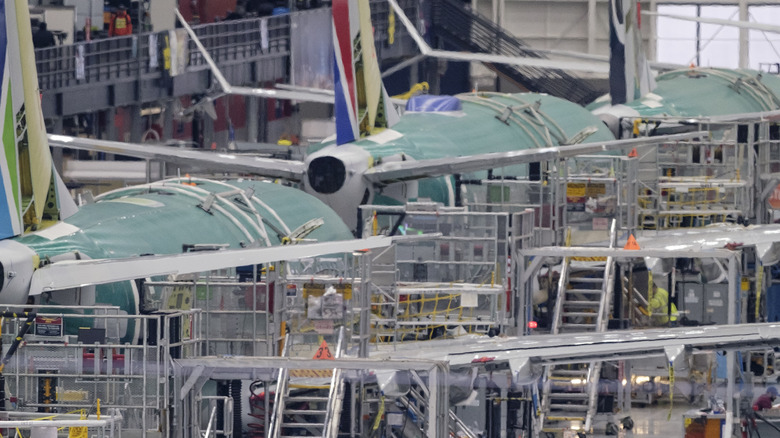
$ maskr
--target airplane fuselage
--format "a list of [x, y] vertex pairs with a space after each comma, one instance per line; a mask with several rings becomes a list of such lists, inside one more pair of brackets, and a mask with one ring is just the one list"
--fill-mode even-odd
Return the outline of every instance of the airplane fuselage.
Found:
[[[308, 171], [304, 186], [305, 190], [337, 210], [350, 227], [356, 227], [356, 212], [359, 205], [367, 203], [386, 204], [402, 204], [408, 200], [427, 199], [449, 205], [455, 205], [455, 187], [451, 177], [422, 179], [417, 182], [394, 183], [381, 187], [372, 187], [361, 176], [370, 168], [381, 163], [443, 158], [562, 145], [573, 139], [578, 133], [588, 129], [594, 131], [585, 137], [584, 142], [610, 141], [615, 139], [601, 121], [583, 108], [573, 103], [547, 95], [531, 93], [511, 94], [472, 94], [457, 95], [461, 109], [445, 111], [407, 111], [393, 127], [350, 144], [338, 145], [327, 143], [311, 148], [312, 152], [306, 159]], [[527, 165], [494, 170], [494, 175], [527, 177]], [[479, 172], [462, 176], [467, 179], [484, 178], [488, 172]]]
[[[8, 279], [0, 293], [0, 303], [23, 304], [27, 298], [25, 287], [30, 285], [23, 268], [38, 258], [44, 263], [67, 259], [127, 258], [149, 254], [178, 254], [201, 245], [234, 249], [279, 245], [285, 236], [311, 219], [323, 218], [324, 224], [306, 237], [322, 241], [349, 239], [352, 235], [337, 215], [324, 204], [299, 190], [261, 181], [237, 180], [226, 182], [196, 179], [176, 179], [116, 190], [103, 195], [94, 203], [83, 206], [76, 214], [49, 228], [0, 243], [0, 258], [6, 273], [15, 268], [20, 274]], [[139, 312], [138, 292], [130, 281], [95, 286], [94, 294], [69, 291], [56, 291], [42, 295], [36, 303], [76, 305], [104, 304], [117, 306], [129, 315]]]
[[619, 118], [654, 117], [703, 117], [771, 111], [780, 108], [780, 78], [775, 75], [761, 74], [757, 71], [713, 68], [693, 68], [663, 73], [656, 78], [657, 86], [653, 91], [641, 98], [625, 104], [609, 106], [609, 95], [597, 100], [587, 107], [601, 118], [617, 133]]

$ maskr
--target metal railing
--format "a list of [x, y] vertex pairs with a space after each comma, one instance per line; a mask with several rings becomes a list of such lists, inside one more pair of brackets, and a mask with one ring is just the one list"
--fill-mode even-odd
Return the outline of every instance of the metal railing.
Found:
[[[166, 55], [169, 63], [176, 52], [175, 33], [184, 31], [178, 30], [153, 32], [79, 42], [73, 44], [37, 49], [35, 53], [40, 89], [45, 99], [77, 87], [110, 86], [106, 93], [108, 106], [119, 106], [134, 102], [151, 102], [171, 93], [170, 75], [166, 67]], [[220, 68], [266, 60], [249, 74], [242, 74], [234, 85], [253, 85], [259, 82], [290, 82], [289, 66], [291, 52], [295, 50], [291, 36], [293, 24], [297, 14], [330, 13], [328, 8], [280, 15], [197, 25], [193, 29]], [[372, 18], [379, 56], [390, 48], [387, 43], [389, 24], [386, 1], [372, 1]], [[188, 38], [184, 58], [187, 73], [201, 71], [208, 68], [193, 41]], [[130, 92], [136, 96], [127, 97], [115, 87], [118, 83], [144, 81], [145, 85]], [[207, 92], [210, 85], [202, 80], [194, 80], [185, 87], [187, 94]], [[70, 104], [60, 99], [43, 106], [48, 113], [56, 105], [57, 115], [70, 112]], [[410, 0], [401, 2], [410, 17], [417, 17], [417, 3]], [[412, 46], [395, 43], [389, 56], [398, 56], [398, 52]], [[407, 35], [405, 29], [399, 28], [393, 32], [396, 42]], [[102, 109], [107, 102], [94, 102], [95, 109]]]
[[[25, 337], [25, 347], [19, 350], [5, 368], [6, 389], [16, 398], [12, 411], [36, 411], [60, 414], [80, 410], [87, 412], [94, 409], [98, 399], [104, 411], [117, 410], [122, 411], [121, 429], [136, 431], [166, 429], [170, 427], [168, 416], [159, 414], [167, 409], [172, 388], [169, 380], [162, 377], [171, 375], [171, 358], [195, 356], [200, 351], [199, 340], [190, 334], [197, 332], [200, 320], [198, 311], [180, 311], [150, 315], [125, 315], [117, 308], [109, 306], [59, 306], [60, 313], [40, 312], [53, 306], [25, 306], [39, 309], [34, 331]], [[21, 322], [7, 319], [3, 324], [3, 339], [9, 343]], [[85, 326], [91, 326], [96, 342], [89, 342], [73, 333]], [[85, 426], [103, 428], [95, 431], [96, 436], [120, 426], [109, 424], [85, 424]], [[136, 339], [132, 341], [109, 327], [122, 326]]]
[[[537, 52], [529, 49], [527, 44], [510, 34], [487, 18], [464, 7], [463, 3], [452, 0], [435, 0], [432, 5], [432, 28], [435, 35], [462, 50], [513, 56], [540, 58], [544, 57]], [[555, 70], [493, 64], [492, 68], [529, 90], [548, 94], [582, 104], [588, 103], [603, 94], [585, 81], [562, 70]]]
[[[110, 38], [40, 49], [35, 50], [40, 90], [45, 93], [73, 86], [104, 84], [135, 80], [148, 76], [162, 77], [165, 69], [164, 48], [173, 42], [168, 41], [169, 32], [157, 32]], [[272, 56], [288, 56], [290, 48], [290, 14], [262, 18], [201, 25], [193, 28], [213, 58], [220, 64], [241, 63]], [[189, 69], [203, 69], [208, 68], [193, 41], [188, 41], [187, 54]], [[261, 26], [262, 21], [266, 21], [267, 35], [267, 49], [263, 49]]]

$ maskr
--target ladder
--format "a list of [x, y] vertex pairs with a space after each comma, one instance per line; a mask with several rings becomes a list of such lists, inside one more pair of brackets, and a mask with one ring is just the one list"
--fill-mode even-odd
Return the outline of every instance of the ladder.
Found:
[[[414, 417], [414, 421], [404, 421], [402, 426], [397, 434], [393, 433], [389, 436], [394, 436], [402, 438], [423, 438], [429, 436], [428, 412], [432, 408], [429, 404], [431, 394], [424, 381], [414, 370], [410, 374], [412, 382], [408, 394], [395, 398], [396, 406], [402, 408], [404, 416]], [[448, 419], [447, 426], [447, 434], [450, 436], [457, 436], [463, 438], [477, 438], [480, 436], [468, 425], [450, 408], [447, 412]]]
[[[344, 397], [344, 378], [340, 369], [333, 369], [329, 385], [322, 388], [300, 388], [290, 383], [290, 371], [282, 367], [279, 371], [269, 434], [269, 438], [290, 438], [313, 437], [334, 438], [338, 436], [339, 423]], [[338, 347], [335, 354], [335, 358], [340, 358], [344, 349], [344, 331], [343, 326], [339, 333]], [[286, 358], [289, 354], [289, 342], [286, 342], [282, 356]], [[285, 339], [289, 341], [289, 335]]]
[[[615, 264], [611, 256], [596, 266], [590, 266], [586, 268], [573, 268], [571, 258], [565, 257], [563, 263], [554, 312], [552, 330], [552, 334], [567, 333], [598, 332], [606, 331], [615, 281]], [[545, 378], [543, 388], [541, 414], [539, 418], [539, 431], [558, 430], [579, 426], [585, 432], [590, 431], [597, 408], [599, 375], [601, 371], [601, 361], [569, 365], [549, 365], [545, 367]], [[617, 235], [617, 223], [613, 219], [610, 231], [610, 247], [614, 248]]]

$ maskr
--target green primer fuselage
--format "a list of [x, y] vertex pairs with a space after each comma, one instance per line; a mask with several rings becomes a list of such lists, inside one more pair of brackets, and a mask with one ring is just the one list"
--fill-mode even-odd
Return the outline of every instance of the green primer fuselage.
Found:
[[[232, 250], [247, 246], [268, 246], [279, 245], [283, 236], [312, 219], [322, 218], [325, 223], [306, 238], [326, 241], [350, 239], [352, 235], [336, 213], [316, 199], [299, 190], [266, 182], [248, 180], [224, 182], [195, 180], [196, 186], [183, 185], [180, 180], [169, 180], [156, 183], [120, 189], [104, 194], [93, 204], [85, 205], [74, 215], [50, 228], [16, 238], [21, 243], [35, 251], [42, 259], [63, 257], [88, 259], [133, 257], [148, 254], [179, 254], [186, 244], [225, 245]], [[129, 281], [96, 286], [95, 303], [118, 306], [130, 315], [138, 313], [138, 297]], [[199, 206], [209, 195], [232, 192], [236, 194], [218, 197], [208, 212]], [[254, 214], [240, 193], [253, 189], [252, 205], [259, 217]], [[58, 304], [56, 292], [42, 302], [42, 304]]]
[[[623, 105], [637, 112], [634, 116], [645, 117], [677, 116], [684, 117], [701, 117], [748, 113], [774, 110], [780, 108], [780, 78], [775, 75], [761, 74], [757, 71], [710, 68], [695, 68], [669, 72], [659, 75], [656, 79], [657, 86], [650, 94]], [[591, 111], [609, 104], [609, 97], [602, 97], [588, 106]]]
[[[491, 93], [477, 93], [454, 96], [461, 100], [462, 110], [446, 112], [406, 112], [394, 126], [376, 135], [364, 138], [354, 143], [370, 155], [374, 164], [390, 161], [436, 159], [499, 152], [504, 152], [562, 145], [584, 129], [589, 128], [595, 131], [585, 138], [583, 142], [614, 141], [614, 136], [599, 119], [577, 104], [548, 95], [532, 93], [507, 94]], [[453, 206], [451, 177], [419, 179], [417, 196]], [[380, 204], [402, 203], [407, 201], [399, 196], [389, 196], [381, 192], [375, 192], [371, 201]], [[514, 166], [506, 169], [497, 169], [494, 174], [527, 177], [527, 166]], [[339, 147], [328, 143], [310, 147], [311, 152], [323, 151], [325, 147], [333, 148], [335, 154]], [[464, 179], [485, 178], [486, 171], [463, 175]], [[506, 122], [499, 119], [508, 107], [512, 108]], [[334, 207], [325, 197], [319, 197]]]

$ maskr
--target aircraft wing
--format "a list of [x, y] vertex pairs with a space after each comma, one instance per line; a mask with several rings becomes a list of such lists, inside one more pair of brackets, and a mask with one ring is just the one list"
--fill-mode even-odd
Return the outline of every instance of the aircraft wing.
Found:
[[518, 364], [532, 362], [538, 364], [559, 364], [584, 362], [594, 360], [610, 360], [640, 358], [651, 356], [669, 356], [683, 349], [691, 352], [717, 350], [748, 349], [762, 347], [774, 347], [780, 345], [780, 324], [772, 323], [746, 324], [617, 331], [598, 333], [579, 333], [552, 335], [535, 335], [519, 337], [467, 337], [451, 340], [427, 340], [423, 349], [417, 342], [410, 346], [397, 345], [395, 351], [375, 353], [371, 357], [413, 358], [417, 359], [446, 358], [452, 366], [505, 361]]
[[33, 273], [29, 295], [38, 295], [43, 292], [157, 276], [174, 274], [178, 275], [208, 271], [238, 266], [268, 263], [277, 261], [297, 259], [335, 253], [342, 253], [389, 246], [397, 237], [387, 237], [375, 236], [364, 239], [244, 249], [194, 252], [173, 255], [145, 256], [123, 259], [68, 260], [50, 264], [38, 269]]
[[481, 154], [468, 156], [429, 160], [390, 162], [376, 166], [368, 170], [364, 175], [367, 180], [374, 183], [386, 183], [456, 174], [496, 168], [525, 163], [544, 161], [586, 154], [594, 154], [610, 151], [629, 151], [634, 148], [662, 143], [688, 140], [708, 137], [708, 133], [703, 131], [689, 133], [603, 142], [520, 150], [508, 152]]
[[732, 249], [744, 246], [754, 246], [761, 263], [765, 266], [772, 265], [780, 261], [780, 224], [771, 224], [746, 226], [723, 223], [701, 228], [671, 230], [658, 232], [651, 235], [637, 237], [637, 242], [642, 249], [662, 249], [672, 251], [693, 250], [706, 251], [726, 248]]
[[183, 165], [200, 165], [214, 171], [234, 172], [254, 174], [274, 178], [282, 178], [299, 182], [305, 173], [305, 167], [303, 163], [298, 161], [215, 153], [148, 144], [137, 144], [48, 134], [49, 144], [54, 147], [78, 149], [103, 152], [152, 160], [166, 161]]

